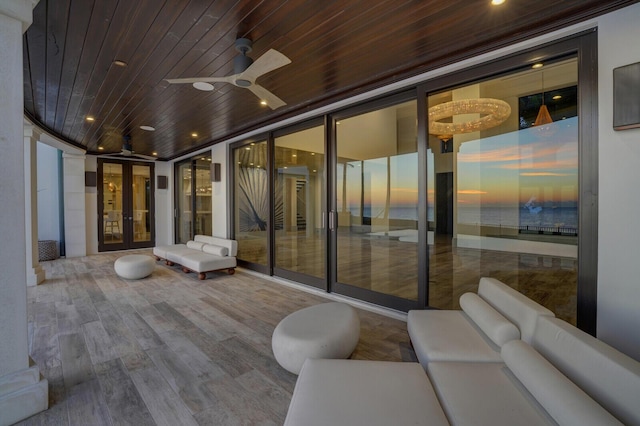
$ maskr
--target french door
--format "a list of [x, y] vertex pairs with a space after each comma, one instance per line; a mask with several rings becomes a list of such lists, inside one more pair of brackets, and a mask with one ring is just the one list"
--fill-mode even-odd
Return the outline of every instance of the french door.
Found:
[[109, 251], [151, 247], [155, 245], [153, 188], [154, 174], [154, 163], [143, 162], [110, 160], [98, 159], [98, 213], [99, 251]]

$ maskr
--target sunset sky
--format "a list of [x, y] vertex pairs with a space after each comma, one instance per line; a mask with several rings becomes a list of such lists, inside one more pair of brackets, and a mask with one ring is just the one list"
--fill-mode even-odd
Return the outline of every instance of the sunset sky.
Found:
[[[506, 133], [501, 135], [463, 143], [457, 156], [457, 192], [459, 205], [478, 206], [516, 205], [525, 203], [533, 196], [538, 202], [571, 204], [577, 202], [578, 184], [578, 118], [572, 118], [556, 122], [544, 128], [532, 128]], [[391, 157], [391, 205], [406, 207], [417, 205], [418, 196], [417, 179], [418, 172], [417, 153]], [[387, 157], [364, 161], [366, 189], [364, 203], [376, 207], [385, 205], [387, 184]], [[347, 166], [347, 202], [352, 207], [360, 206], [361, 163], [356, 161]], [[338, 176], [338, 203], [341, 204], [342, 180], [342, 170], [339, 165]], [[428, 190], [433, 191], [433, 175], [430, 171]]]

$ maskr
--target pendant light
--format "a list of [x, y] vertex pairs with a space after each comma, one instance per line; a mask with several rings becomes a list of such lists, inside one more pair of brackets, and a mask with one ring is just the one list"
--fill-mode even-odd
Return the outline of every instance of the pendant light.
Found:
[[551, 117], [547, 107], [545, 104], [544, 78], [544, 73], [541, 71], [542, 81], [542, 104], [540, 108], [537, 116], [533, 126], [537, 126], [554, 123]]

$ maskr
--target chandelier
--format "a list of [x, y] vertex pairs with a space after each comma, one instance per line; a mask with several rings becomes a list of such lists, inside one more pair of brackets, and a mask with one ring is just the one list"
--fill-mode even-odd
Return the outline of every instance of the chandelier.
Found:
[[[441, 140], [446, 141], [450, 139], [456, 134], [469, 133], [488, 129], [496, 126], [504, 122], [509, 116], [511, 112], [511, 108], [508, 103], [498, 99], [488, 98], [479, 98], [475, 99], [467, 99], [447, 102], [429, 108], [428, 113], [428, 119], [429, 133], [435, 135]], [[439, 120], [452, 117], [460, 114], [481, 114], [479, 118], [463, 122], [455, 123], [440, 122]]]

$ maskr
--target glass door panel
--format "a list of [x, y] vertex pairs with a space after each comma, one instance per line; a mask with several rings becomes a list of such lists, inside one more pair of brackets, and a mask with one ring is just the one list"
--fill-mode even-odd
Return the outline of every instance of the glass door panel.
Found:
[[211, 159], [202, 157], [195, 160], [195, 183], [193, 196], [195, 201], [194, 206], [195, 215], [194, 222], [194, 230], [195, 234], [204, 235], [212, 235], [212, 192], [211, 169]]
[[[558, 317], [576, 325], [578, 217], [578, 168], [577, 59], [570, 59], [548, 64], [537, 70], [530, 69], [428, 96], [429, 115], [446, 107], [451, 114], [439, 124], [451, 125], [451, 132], [443, 132], [433, 121], [429, 125], [429, 155], [430, 167], [428, 178], [435, 194], [429, 197], [430, 220], [434, 221], [435, 238], [429, 245], [429, 306], [446, 309], [457, 308], [460, 295], [468, 291], [476, 291], [479, 278], [485, 276], [499, 279], [555, 312]], [[480, 129], [467, 127], [488, 114], [479, 106], [491, 104], [500, 109], [503, 102], [511, 109], [506, 117]], [[478, 111], [470, 113], [469, 105], [478, 106]], [[457, 107], [464, 108], [464, 113], [455, 112]]]
[[147, 165], [133, 165], [132, 174], [133, 220], [133, 241], [136, 243], [147, 242], [151, 242], [151, 219], [150, 215], [151, 191], [151, 167]]
[[105, 163], [103, 165], [102, 193], [103, 203], [103, 230], [101, 239], [104, 245], [119, 245], [123, 244], [124, 231], [123, 212], [123, 165], [115, 163]]
[[[268, 188], [267, 157], [267, 141], [261, 141], [248, 144], [244, 146], [234, 149], [233, 155], [234, 161], [234, 236], [238, 243], [238, 260], [266, 267], [268, 266], [268, 240], [269, 202], [270, 194]], [[275, 222], [283, 214], [279, 208], [275, 210]], [[282, 207], [282, 201], [278, 204]]]
[[275, 238], [275, 262], [276, 274], [296, 278], [293, 274], [289, 276], [287, 272], [309, 276], [316, 279], [297, 278], [305, 282], [326, 288], [326, 241], [324, 225], [325, 219], [326, 189], [324, 167], [324, 126], [319, 126], [275, 138], [274, 190], [276, 215], [274, 224]]
[[175, 181], [176, 195], [176, 213], [175, 217], [176, 243], [185, 243], [190, 240], [196, 235], [212, 235], [212, 208], [211, 157], [198, 156], [176, 165]]
[[176, 213], [175, 217], [176, 223], [175, 227], [176, 233], [176, 243], [185, 243], [193, 237], [192, 225], [191, 188], [191, 161], [187, 161], [176, 166], [175, 181], [176, 179]]
[[336, 123], [336, 165], [335, 204], [337, 213], [336, 250], [336, 277], [338, 282], [379, 294], [414, 301], [418, 300], [418, 169], [416, 100], [341, 120]]

